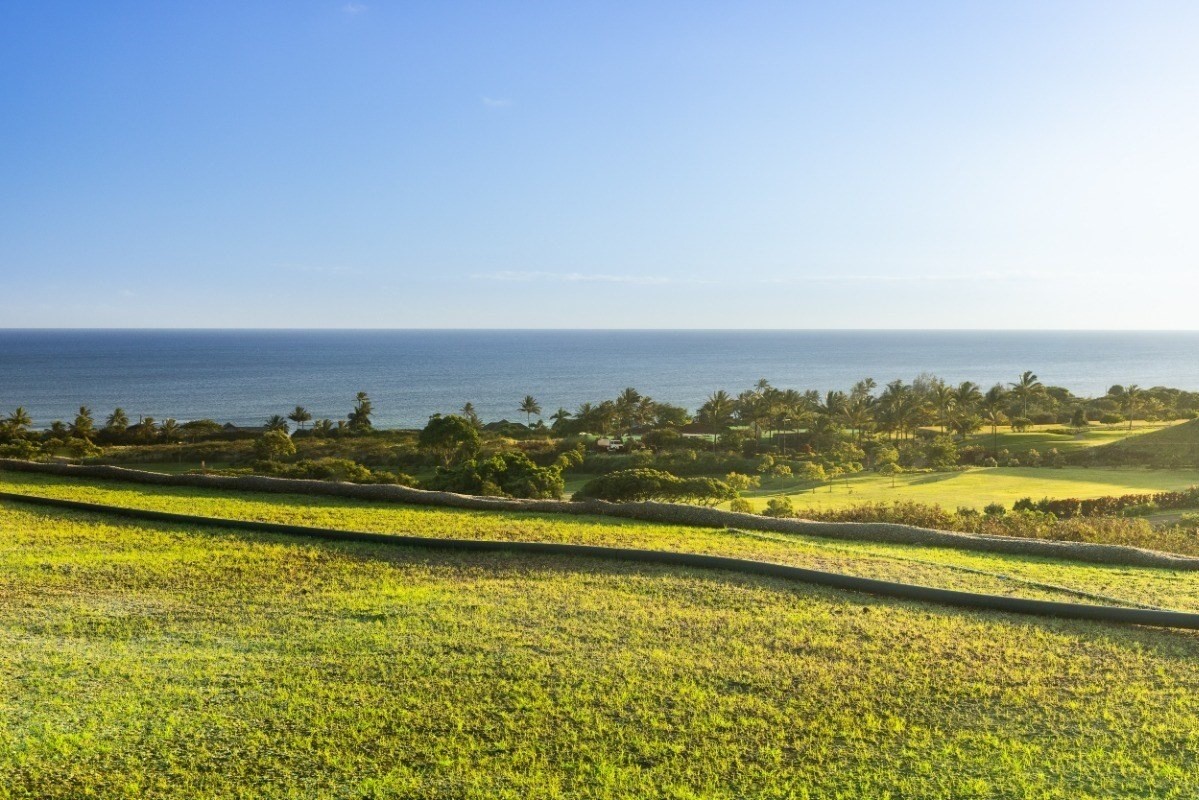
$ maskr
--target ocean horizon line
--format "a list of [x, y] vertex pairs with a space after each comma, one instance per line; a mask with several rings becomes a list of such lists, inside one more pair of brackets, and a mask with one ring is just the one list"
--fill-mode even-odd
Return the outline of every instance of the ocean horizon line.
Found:
[[945, 327], [941, 328], [845, 327], [789, 328], [765, 327], [743, 328], [707, 327], [620, 327], [608, 328], [586, 327], [311, 327], [146, 327], [87, 326], [71, 327], [58, 326], [32, 327], [26, 326], [14, 327], [0, 326], [0, 332], [119, 332], [126, 333], [143, 332], [152, 333], [175, 332], [318, 332], [324, 333], [347, 332], [499, 332], [514, 333], [525, 332], [668, 333], [672, 332], [721, 333], [848, 333], [859, 332], [877, 334], [888, 333], [993, 333], [1068, 334], [1072, 333], [1131, 334], [1180, 334], [1199, 333], [1199, 328], [1184, 329], [1168, 328], [985, 328]]

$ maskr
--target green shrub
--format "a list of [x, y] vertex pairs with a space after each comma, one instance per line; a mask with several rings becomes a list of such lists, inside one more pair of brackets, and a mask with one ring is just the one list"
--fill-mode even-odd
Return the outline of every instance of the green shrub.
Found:
[[828, 479], [827, 473], [822, 464], [811, 462], [802, 462], [798, 469], [795, 473], [801, 480], [813, 482], [822, 482]]
[[574, 494], [574, 498], [579, 500], [594, 499], [615, 502], [642, 502], [654, 500], [669, 502], [694, 502], [702, 504], [714, 504], [736, 498], [736, 492], [726, 483], [717, 479], [700, 477], [682, 478], [665, 471], [650, 469], [633, 469], [619, 471], [600, 476], [590, 481]]
[[753, 507], [746, 499], [738, 497], [732, 500], [730, 504], [730, 510], [739, 513], [753, 513]]
[[785, 517], [794, 517], [795, 513], [791, 498], [784, 496], [782, 497], [773, 497], [769, 499], [766, 508], [762, 511], [763, 516], [784, 518]]
[[745, 475], [734, 471], [727, 474], [723, 481], [736, 491], [745, 491], [754, 488], [758, 488], [761, 484], [761, 480], [760, 476], [756, 476]]
[[520, 451], [509, 451], [481, 460], [472, 459], [454, 468], [438, 467], [436, 474], [424, 484], [423, 488], [460, 493], [538, 499], [552, 499], [561, 497], [564, 487], [561, 471], [557, 466], [540, 467]]
[[0, 457], [27, 460], [31, 460], [35, 458], [40, 451], [38, 445], [26, 439], [15, 439], [5, 444], [0, 445]]
[[287, 434], [279, 430], [274, 430], [265, 432], [254, 444], [254, 453], [260, 461], [274, 461], [294, 455], [296, 451], [295, 445]]

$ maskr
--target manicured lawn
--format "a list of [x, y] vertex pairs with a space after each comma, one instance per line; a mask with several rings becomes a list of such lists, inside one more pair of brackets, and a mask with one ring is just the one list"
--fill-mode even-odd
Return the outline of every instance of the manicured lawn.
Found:
[[[656, 797], [1025, 798], [1194, 797], [1199, 791], [1199, 638], [1196, 634], [958, 611], [727, 574], [570, 559], [458, 554], [371, 545], [317, 543], [0, 504], [0, 798], [148, 797], [271, 798], [601, 798]], [[452, 533], [508, 532], [515, 517], [456, 514]], [[320, 512], [361, 524], [370, 512], [319, 503]], [[143, 502], [168, 503], [169, 493], [143, 492]], [[183, 495], [180, 503], [216, 505], [219, 500]], [[284, 508], [296, 498], [275, 498], [259, 507]]]
[[756, 508], [764, 507], [769, 496], [788, 495], [796, 508], [833, 509], [864, 503], [901, 501], [940, 505], [950, 509], [964, 506], [979, 509], [995, 501], [1009, 507], [1020, 498], [1067, 497], [1083, 498], [1184, 489], [1199, 483], [1199, 469], [1155, 470], [1139, 468], [1069, 468], [998, 467], [994, 468], [974, 468], [959, 472], [914, 473], [888, 477], [872, 473], [859, 473], [816, 485], [783, 480], [768, 482], [760, 489], [745, 493]]

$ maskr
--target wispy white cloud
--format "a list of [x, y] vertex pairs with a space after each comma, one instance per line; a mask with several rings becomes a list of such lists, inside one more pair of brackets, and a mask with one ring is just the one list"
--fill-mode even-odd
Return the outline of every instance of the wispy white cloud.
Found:
[[481, 98], [482, 103], [485, 107], [494, 109], [511, 107], [512, 103], [510, 99], [504, 98], [494, 98], [485, 96]]
[[355, 2], [347, 2], [342, 8], [343, 12], [350, 15], [357, 15], [367, 10], [368, 6], [364, 4]]
[[1086, 277], [1080, 273], [1044, 270], [980, 271], [967, 271], [948, 273], [873, 274], [861, 273], [822, 273], [753, 278], [732, 277], [727, 280], [696, 276], [622, 275], [623, 274], [508, 270], [472, 275], [477, 279], [507, 282], [614, 283], [645, 285], [714, 285], [728, 283], [748, 285], [799, 285], [816, 283], [893, 284], [990, 283], [1020, 281], [1077, 280]]
[[620, 275], [615, 274], [568, 272], [564, 273], [545, 271], [518, 271], [506, 270], [492, 273], [477, 274], [472, 277], [480, 279], [507, 282], [539, 282], [590, 283], [604, 283], [650, 285], [660, 285], [678, 282], [674, 279], [656, 276]]
[[942, 273], [875, 274], [849, 273], [821, 273], [758, 279], [753, 282], [769, 284], [836, 283], [905, 283], [910, 284], [931, 283], [986, 282], [1066, 280], [1077, 280], [1085, 277], [1082, 273], [1045, 270], [991, 270], [975, 271], [964, 270], [960, 272]]

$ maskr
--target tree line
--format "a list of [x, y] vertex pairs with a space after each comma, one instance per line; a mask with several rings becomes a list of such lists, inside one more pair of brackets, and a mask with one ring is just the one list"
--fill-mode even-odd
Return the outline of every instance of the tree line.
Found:
[[[656, 400], [630, 386], [611, 399], [583, 403], [573, 412], [561, 407], [547, 417], [551, 424], [545, 426], [540, 401], [528, 394], [513, 409], [525, 415], [525, 423], [491, 423], [513, 434], [524, 430], [563, 436], [584, 433], [619, 436], [661, 429], [700, 427], [715, 438], [735, 427], [751, 431], [756, 438], [798, 432], [850, 431], [856, 439], [879, 434], [891, 440], [910, 438], [919, 429], [931, 427], [963, 437], [983, 429], [1011, 425], [1016, 431], [1038, 424], [1132, 423], [1134, 419], [1173, 419], [1196, 416], [1199, 411], [1199, 393], [1161, 387], [1146, 389], [1134, 384], [1113, 386], [1100, 398], [1079, 398], [1064, 388], [1045, 385], [1032, 371], [1025, 371], [1010, 382], [995, 384], [985, 391], [971, 380], [952, 385], [933, 375], [921, 375], [909, 383], [896, 379], [880, 388], [873, 378], [862, 379], [847, 390], [819, 391], [775, 388], [766, 378], [734, 396], [724, 389], [714, 391], [694, 413], [681, 406]], [[91, 409], [82, 405], [72, 421], [55, 420], [42, 434], [46, 439], [128, 444], [208, 438], [226, 433], [227, 428], [211, 420], [181, 422], [144, 416], [133, 423], [125, 409], [118, 407], [99, 424]], [[371, 433], [374, 406], [367, 392], [357, 392], [350, 412], [342, 419], [316, 418], [301, 404], [286, 414], [271, 415], [259, 430], [295, 432], [316, 436]], [[18, 407], [0, 421], [0, 436], [6, 441], [31, 435], [32, 418], [25, 407]], [[480, 428], [486, 427], [470, 401], [457, 414]]]

